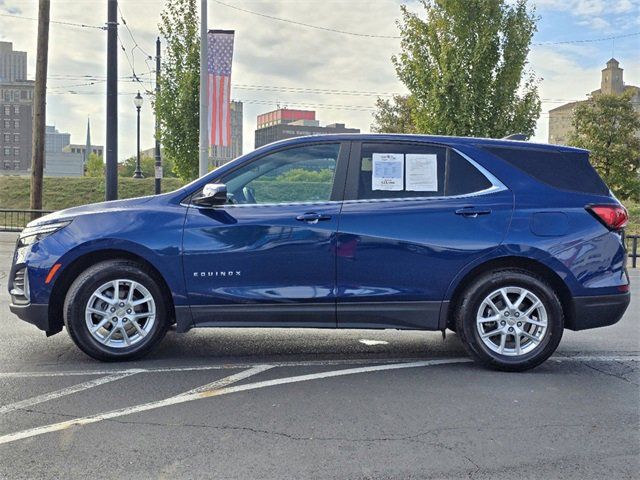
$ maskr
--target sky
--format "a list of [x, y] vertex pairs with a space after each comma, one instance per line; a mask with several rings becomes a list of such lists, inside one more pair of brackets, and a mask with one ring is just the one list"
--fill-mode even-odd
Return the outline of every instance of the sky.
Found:
[[[244, 152], [252, 150], [257, 115], [281, 107], [314, 109], [322, 125], [339, 122], [369, 132], [376, 97], [407, 92], [396, 76], [390, 57], [400, 51], [399, 39], [364, 36], [397, 37], [401, 3], [418, 12], [420, 8], [416, 1], [381, 0], [208, 0], [208, 28], [235, 29], [236, 35], [232, 79], [232, 98], [244, 101]], [[640, 32], [640, 0], [530, 0], [539, 19], [529, 58], [529, 67], [538, 76], [542, 110], [533, 141], [547, 142], [548, 111], [568, 101], [580, 100], [600, 86], [600, 72], [612, 55], [620, 61], [626, 85], [640, 85], [640, 35], [631, 35]], [[50, 30], [47, 124], [71, 135], [72, 142], [84, 144], [87, 118], [91, 120], [92, 144], [104, 145], [106, 104], [106, 32], [100, 29], [51, 23]], [[121, 49], [119, 53], [119, 160], [136, 153], [136, 114], [133, 99], [138, 90], [152, 89], [154, 62], [147, 59], [147, 54], [154, 54], [159, 20], [165, 0], [119, 0], [121, 15], [131, 32], [121, 23], [119, 30]], [[13, 41], [14, 49], [28, 51], [28, 78], [34, 79], [38, 0], [0, 0], [0, 41]], [[51, 21], [101, 26], [106, 22], [107, 0], [52, 0]], [[154, 143], [154, 119], [148, 97], [142, 108], [142, 149], [151, 148]], [[280, 21], [243, 10], [316, 26], [322, 29]], [[134, 71], [142, 80], [142, 85], [132, 80]], [[324, 29], [355, 33], [351, 35]]]

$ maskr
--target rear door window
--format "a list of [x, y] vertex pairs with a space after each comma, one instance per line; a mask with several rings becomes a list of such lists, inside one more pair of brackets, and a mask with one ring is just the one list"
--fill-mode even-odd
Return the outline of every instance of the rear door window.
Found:
[[351, 190], [348, 194], [349, 198], [362, 200], [434, 197], [443, 197], [470, 194], [490, 188], [492, 184], [476, 167], [456, 152], [445, 147], [428, 145], [386, 142], [388, 143], [363, 143], [359, 154], [351, 161], [356, 164], [350, 166], [350, 177]]

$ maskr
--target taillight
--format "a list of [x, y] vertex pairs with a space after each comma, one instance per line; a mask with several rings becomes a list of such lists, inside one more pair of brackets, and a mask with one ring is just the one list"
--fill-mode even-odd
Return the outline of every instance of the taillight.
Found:
[[626, 209], [620, 205], [590, 205], [585, 208], [591, 213], [606, 227], [611, 230], [619, 230], [625, 227], [628, 221], [628, 214]]

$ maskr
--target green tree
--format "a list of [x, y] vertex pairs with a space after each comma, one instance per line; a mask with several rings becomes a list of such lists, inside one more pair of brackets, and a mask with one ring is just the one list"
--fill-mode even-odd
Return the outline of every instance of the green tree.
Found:
[[401, 53], [392, 57], [398, 76], [408, 89], [412, 98], [411, 117], [418, 133], [491, 137], [501, 137], [514, 133], [532, 135], [541, 108], [535, 75], [526, 68], [531, 39], [536, 29], [536, 18], [525, 0], [420, 0], [424, 18], [402, 6], [402, 18], [398, 23], [401, 36]]
[[[155, 158], [147, 155], [141, 155], [141, 169], [145, 178], [155, 178]], [[119, 169], [119, 176], [129, 178], [133, 177], [136, 167], [136, 156], [132, 156], [123, 161]], [[171, 160], [165, 157], [162, 159], [163, 173], [163, 178], [174, 178], [177, 176], [173, 170], [174, 166]]]
[[163, 55], [160, 84], [161, 92], [153, 101], [155, 112], [160, 121], [160, 136], [167, 159], [175, 164], [173, 171], [184, 180], [191, 180], [198, 176], [199, 138], [199, 54], [200, 50], [199, 23], [195, 0], [167, 0], [165, 7], [161, 14], [160, 31], [164, 38], [166, 47]]
[[632, 92], [628, 92], [623, 95], [599, 95], [592, 97], [589, 101], [578, 104], [574, 111], [572, 120], [573, 130], [569, 137], [568, 144], [590, 150], [590, 161], [616, 195], [623, 199], [640, 200], [640, 116], [634, 109], [632, 103]]
[[414, 100], [412, 96], [408, 95], [394, 95], [392, 99], [388, 99], [378, 98], [376, 102], [377, 111], [374, 114], [374, 122], [371, 126], [371, 130], [376, 133], [417, 133], [416, 127], [412, 117]]
[[276, 177], [274, 181], [283, 182], [319, 182], [328, 183], [332, 182], [334, 173], [331, 169], [323, 169], [316, 171], [299, 168], [295, 168], [287, 171]]
[[100, 177], [104, 176], [105, 166], [103, 159], [103, 157], [98, 155], [94, 153], [91, 153], [88, 158], [85, 167], [85, 175], [89, 177]]

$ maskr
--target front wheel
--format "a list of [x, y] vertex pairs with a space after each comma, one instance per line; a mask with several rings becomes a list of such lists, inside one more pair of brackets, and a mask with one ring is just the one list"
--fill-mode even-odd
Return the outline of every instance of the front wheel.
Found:
[[99, 263], [85, 270], [72, 284], [66, 296], [64, 307], [64, 321], [69, 334], [78, 347], [91, 357], [104, 361], [130, 360], [144, 355], [164, 337], [168, 326], [166, 302], [159, 286], [152, 274], [139, 264], [125, 260], [114, 260]]
[[523, 371], [539, 365], [552, 355], [561, 340], [564, 327], [564, 318], [561, 304], [553, 289], [541, 278], [526, 271], [516, 270], [501, 270], [485, 274], [468, 287], [462, 297], [456, 313], [456, 329], [469, 353], [476, 359], [493, 368], [509, 371]]

